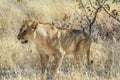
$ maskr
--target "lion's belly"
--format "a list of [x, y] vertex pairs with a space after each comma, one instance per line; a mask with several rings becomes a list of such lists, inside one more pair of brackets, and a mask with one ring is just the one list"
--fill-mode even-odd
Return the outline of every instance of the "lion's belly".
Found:
[[70, 53], [74, 51], [76, 47], [76, 42], [72, 40], [67, 40], [63, 42], [61, 42], [61, 44], [64, 50], [68, 53]]
[[36, 47], [40, 54], [42, 54], [51, 55], [49, 50], [48, 49], [47, 50], [45, 46], [41, 45], [36, 45]]
[[55, 52], [56, 49], [55, 48], [50, 45], [52, 44], [50, 44], [45, 40], [40, 41], [40, 40], [36, 42], [36, 46], [37, 50], [42, 54], [45, 54], [50, 56], [51, 55]]
[[59, 38], [59, 40], [56, 36], [51, 38], [48, 36], [49, 37], [44, 37], [41, 35], [38, 36], [36, 42], [36, 46], [39, 52], [49, 55], [51, 55], [56, 52], [56, 53], [60, 50], [61, 46], [62, 48], [66, 53], [70, 53], [74, 51], [76, 48], [77, 43], [78, 45], [79, 40], [85, 38], [83, 37], [80, 38], [80, 34], [78, 35], [76, 35], [76, 34], [72, 32], [73, 33], [68, 32], [66, 33], [62, 33]]
[[[74, 51], [76, 46], [77, 41], [76, 43], [75, 38], [71, 37], [67, 38], [63, 38], [59, 40], [58, 39], [50, 41], [50, 43], [49, 44], [53, 47], [55, 47], [53, 48], [58, 50], [62, 47], [64, 50], [65, 51], [68, 53], [70, 53]], [[59, 44], [59, 42], [60, 42], [60, 43]]]

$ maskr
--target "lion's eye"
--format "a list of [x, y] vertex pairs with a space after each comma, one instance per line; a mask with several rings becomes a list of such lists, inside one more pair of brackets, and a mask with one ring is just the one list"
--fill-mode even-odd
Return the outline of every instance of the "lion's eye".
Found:
[[25, 32], [24, 30], [22, 35], [25, 35], [26, 34], [26, 30]]
[[26, 33], [26, 31], [23, 32]]
[[31, 28], [34, 29], [33, 25]]

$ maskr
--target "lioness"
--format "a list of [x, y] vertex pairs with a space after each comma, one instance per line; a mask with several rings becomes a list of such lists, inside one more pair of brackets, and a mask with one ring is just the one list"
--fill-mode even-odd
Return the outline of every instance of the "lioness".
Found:
[[82, 58], [83, 54], [87, 54], [87, 60], [89, 64], [89, 59], [90, 43], [90, 36], [86, 33], [81, 30], [63, 29], [59, 29], [55, 27], [51, 27], [49, 23], [41, 23], [36, 21], [30, 22], [26, 20], [24, 20], [19, 32], [18, 37], [17, 35], [18, 40], [20, 40], [22, 44], [26, 43], [31, 40], [36, 44], [36, 48], [40, 54], [41, 58], [42, 73], [44, 74], [46, 68], [49, 60], [49, 57], [53, 57], [52, 63], [50, 67], [51, 70], [53, 75], [55, 75], [59, 66], [61, 65], [63, 59], [65, 54], [72, 53], [73, 53], [77, 63], [78, 63], [79, 65], [82, 60]]

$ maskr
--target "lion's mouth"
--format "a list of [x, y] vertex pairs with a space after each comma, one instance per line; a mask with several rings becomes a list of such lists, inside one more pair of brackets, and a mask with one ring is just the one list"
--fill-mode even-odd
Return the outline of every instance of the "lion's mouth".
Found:
[[20, 43], [24, 44], [28, 43], [28, 40], [26, 40]]

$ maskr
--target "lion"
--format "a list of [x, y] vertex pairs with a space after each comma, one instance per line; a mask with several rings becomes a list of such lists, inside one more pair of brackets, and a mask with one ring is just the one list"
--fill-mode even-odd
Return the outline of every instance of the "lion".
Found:
[[63, 59], [66, 54], [73, 53], [74, 56], [77, 64], [81, 64], [80, 63], [82, 60], [83, 53], [87, 55], [87, 61], [89, 65], [90, 48], [90, 35], [86, 33], [81, 30], [73, 29], [61, 29], [54, 27], [52, 27], [50, 23], [42, 23], [38, 21], [31, 21], [24, 20], [19, 32], [18, 37], [17, 35], [18, 40], [23, 44], [25, 44], [29, 41], [33, 41], [36, 45], [36, 48], [40, 54], [41, 63], [42, 69], [42, 74], [44, 74], [48, 64], [49, 60], [52, 59], [52, 62], [50, 66], [51, 72], [54, 75], [56, 75], [60, 66], [62, 63]]

